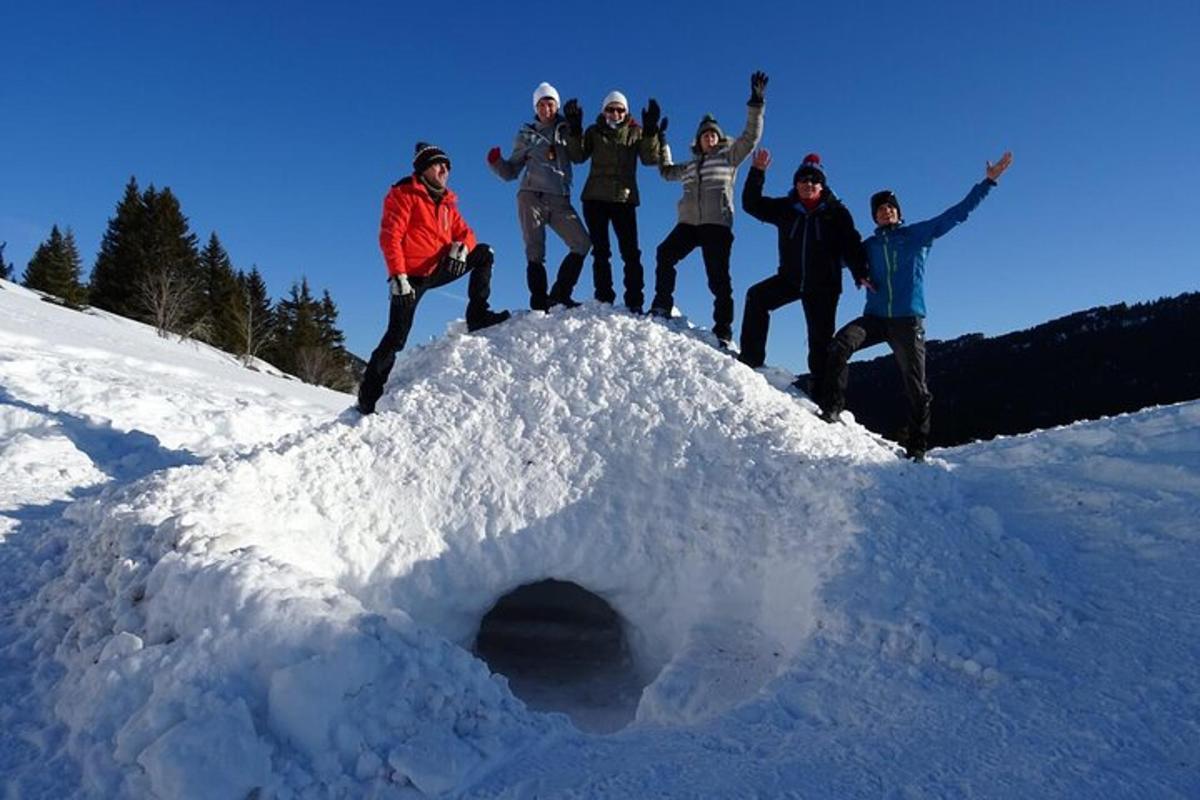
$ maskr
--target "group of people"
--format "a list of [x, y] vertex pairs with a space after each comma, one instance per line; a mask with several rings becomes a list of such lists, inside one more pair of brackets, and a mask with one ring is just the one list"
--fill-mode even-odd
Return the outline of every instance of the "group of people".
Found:
[[[890, 344], [902, 372], [910, 409], [907, 455], [921, 460], [928, 444], [930, 392], [925, 384], [923, 272], [931, 242], [967, 218], [1012, 162], [1007, 152], [961, 202], [929, 221], [905, 226], [895, 194], [887, 190], [873, 194], [870, 205], [876, 233], [863, 241], [848, 210], [831, 191], [819, 155], [810, 153], [794, 173], [791, 190], [784, 197], [764, 197], [763, 190], [772, 155], [756, 148], [762, 137], [767, 75], [757, 71], [751, 76], [745, 128], [732, 140], [710, 114], [697, 126], [687, 161], [675, 163], [665, 137], [669, 122], [653, 97], [641, 111], [641, 123], [630, 114], [627, 98], [617, 90], [605, 96], [600, 115], [585, 130], [581, 105], [573, 98], [561, 106], [558, 91], [547, 82], [533, 90], [534, 118], [520, 127], [508, 156], [495, 146], [486, 154], [489, 167], [503, 181], [521, 180], [516, 199], [524, 247], [531, 310], [577, 307], [573, 294], [589, 252], [593, 254], [594, 298], [603, 303], [615, 303], [610, 226], [623, 262], [623, 303], [631, 313], [643, 314], [645, 285], [637, 227], [637, 165], [656, 166], [662, 178], [683, 184], [676, 225], [657, 248], [651, 316], [671, 317], [679, 262], [699, 246], [713, 303], [713, 332], [723, 349], [731, 343], [734, 302], [730, 272], [734, 186], [740, 164], [754, 153], [741, 200], [745, 212], [778, 228], [779, 272], [748, 289], [738, 357], [750, 367], [762, 367], [771, 311], [800, 299], [808, 331], [809, 395], [820, 404], [822, 420], [837, 422], [844, 407], [847, 363], [854, 351], [883, 342]], [[457, 197], [446, 185], [452, 164], [446, 152], [422, 141], [416, 145], [412, 174], [395, 183], [385, 197], [380, 232], [390, 294], [388, 328], [370, 358], [359, 390], [357, 408], [363, 414], [373, 413], [397, 354], [405, 346], [419, 300], [425, 292], [469, 274], [466, 324], [472, 332], [509, 319], [509, 311], [493, 311], [489, 304], [493, 251], [476, 237], [457, 209]], [[843, 266], [868, 293], [865, 314], [834, 333]], [[546, 227], [559, 235], [568, 250], [550, 284], [546, 263]], [[592, 162], [582, 193], [582, 219], [571, 202], [573, 164]]]

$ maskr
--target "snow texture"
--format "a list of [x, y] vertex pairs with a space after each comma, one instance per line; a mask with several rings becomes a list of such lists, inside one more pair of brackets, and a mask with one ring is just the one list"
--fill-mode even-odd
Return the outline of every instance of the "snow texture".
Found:
[[[159, 339], [147, 328], [100, 313], [69, 312], [7, 282], [0, 293], [0, 671], [0, 764], [8, 796], [213, 798], [422, 797], [1193, 797], [1200, 793], [1197, 548], [1200, 495], [1200, 404], [1193, 403], [934, 453], [930, 464], [912, 465], [857, 424], [825, 425], [779, 372], [750, 370], [714, 347], [708, 334], [591, 305], [565, 313], [530, 313], [473, 335], [460, 326], [399, 358], [375, 416], [348, 413], [351, 398], [242, 366], [207, 347]], [[621, 616], [643, 690], [631, 725], [609, 736], [583, 732], [564, 714], [533, 711], [469, 651], [483, 615], [508, 591], [548, 578], [573, 582], [604, 599]]]

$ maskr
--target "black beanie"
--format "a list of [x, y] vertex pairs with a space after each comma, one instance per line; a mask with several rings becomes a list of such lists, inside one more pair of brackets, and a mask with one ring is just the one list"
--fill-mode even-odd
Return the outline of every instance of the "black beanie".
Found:
[[794, 174], [793, 179], [793, 185], [798, 182], [800, 178], [806, 175], [811, 175], [816, 177], [822, 185], [828, 186], [828, 184], [819, 154], [813, 153], [806, 155], [801, 165]]
[[418, 174], [422, 173], [431, 166], [437, 163], [445, 163], [448, 169], [451, 165], [450, 160], [444, 151], [434, 145], [424, 142], [416, 143], [413, 165], [414, 173]]
[[885, 189], [873, 194], [870, 199], [871, 216], [873, 221], [879, 207], [885, 204], [889, 204], [896, 208], [898, 216], [900, 213], [900, 206], [895, 194], [890, 190]]

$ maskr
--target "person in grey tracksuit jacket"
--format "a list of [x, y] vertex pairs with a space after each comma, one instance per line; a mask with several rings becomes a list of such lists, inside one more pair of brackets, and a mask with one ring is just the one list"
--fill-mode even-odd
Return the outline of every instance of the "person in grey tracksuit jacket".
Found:
[[714, 296], [714, 334], [723, 346], [731, 340], [734, 305], [729, 261], [732, 244], [733, 196], [738, 167], [762, 138], [765, 89], [768, 79], [763, 72], [755, 72], [751, 78], [751, 90], [745, 129], [734, 141], [728, 138], [711, 115], [706, 115], [700, 124], [692, 147], [693, 159], [681, 164], [671, 164], [669, 147], [664, 144], [660, 172], [664, 179], [683, 182], [683, 194], [678, 205], [678, 223], [657, 248], [656, 286], [650, 314], [669, 318], [674, 304], [673, 296], [676, 282], [676, 265], [698, 246], [702, 249], [708, 284]]
[[[577, 306], [570, 296], [591, 245], [589, 235], [571, 202], [572, 166], [568, 151], [569, 125], [559, 110], [559, 94], [549, 83], [541, 83], [533, 93], [535, 120], [521, 126], [516, 135], [512, 153], [505, 159], [498, 147], [492, 147], [487, 158], [491, 170], [504, 181], [511, 181], [524, 174], [517, 195], [518, 214], [527, 256], [527, 275], [531, 309], [546, 311], [553, 305]], [[560, 265], [553, 289], [547, 290], [547, 274], [545, 265], [546, 225], [554, 230], [570, 249]]]

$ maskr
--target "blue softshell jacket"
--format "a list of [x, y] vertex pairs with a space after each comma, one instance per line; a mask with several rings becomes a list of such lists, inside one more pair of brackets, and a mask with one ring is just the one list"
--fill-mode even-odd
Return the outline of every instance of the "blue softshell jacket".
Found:
[[885, 318], [902, 317], [925, 317], [924, 280], [925, 263], [934, 240], [944, 235], [964, 221], [996, 184], [987, 178], [973, 187], [964, 199], [934, 218], [909, 225], [877, 228], [874, 234], [864, 241], [874, 292], [867, 292], [865, 315]]

